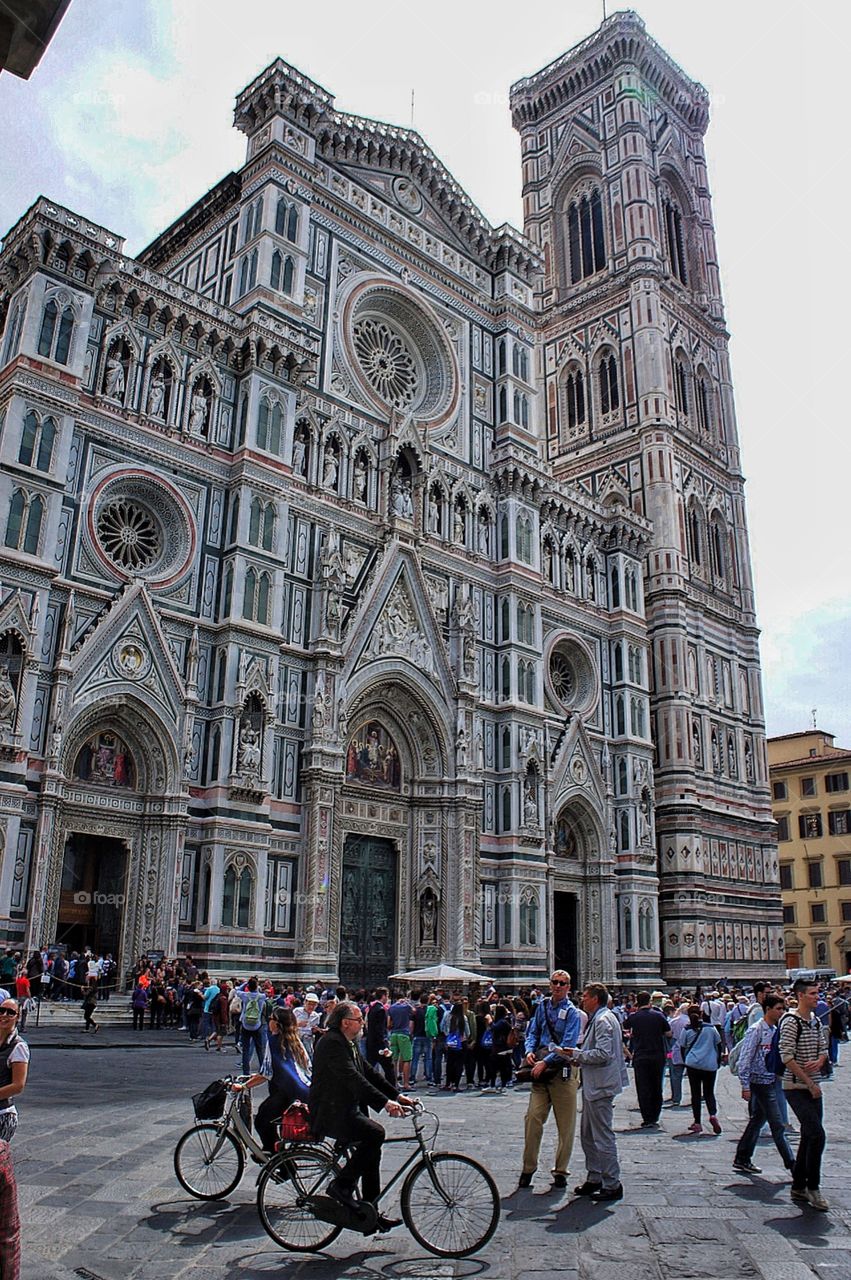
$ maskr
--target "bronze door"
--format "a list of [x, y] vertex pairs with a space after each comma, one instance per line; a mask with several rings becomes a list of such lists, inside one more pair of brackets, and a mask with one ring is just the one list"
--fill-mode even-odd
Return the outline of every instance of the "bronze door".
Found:
[[395, 968], [396, 942], [396, 852], [392, 841], [364, 836], [349, 835], [346, 840], [343, 858], [341, 928], [339, 966], [341, 983], [351, 992], [384, 984]]

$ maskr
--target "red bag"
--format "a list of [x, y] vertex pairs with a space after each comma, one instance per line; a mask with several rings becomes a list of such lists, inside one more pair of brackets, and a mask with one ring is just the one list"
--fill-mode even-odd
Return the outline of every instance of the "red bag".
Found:
[[282, 1115], [280, 1123], [280, 1137], [282, 1143], [305, 1141], [310, 1138], [309, 1113], [304, 1103], [294, 1102]]

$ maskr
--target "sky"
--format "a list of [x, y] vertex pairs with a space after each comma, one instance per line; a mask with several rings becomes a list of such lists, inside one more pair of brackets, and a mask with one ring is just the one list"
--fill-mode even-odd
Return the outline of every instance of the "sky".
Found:
[[[849, 398], [843, 384], [843, 304], [848, 296], [847, 189], [851, 132], [845, 129], [846, 50], [851, 40], [851, 3], [835, 0], [635, 0], [649, 33], [711, 94], [711, 119], [706, 142], [733, 367], [757, 591], [768, 733], [790, 733], [817, 724], [851, 748], [851, 574], [844, 522], [849, 486]], [[414, 125], [492, 223], [521, 224], [519, 142], [511, 126], [507, 95], [512, 82], [537, 70], [595, 30], [603, 15], [603, 0], [475, 0], [410, 4], [326, 0], [322, 6], [269, 0], [75, 0], [30, 81], [0, 75], [0, 235], [43, 193], [126, 238], [128, 253], [137, 252], [222, 176], [244, 162], [244, 139], [232, 127], [233, 96], [279, 55], [334, 94], [338, 109], [406, 126]]]

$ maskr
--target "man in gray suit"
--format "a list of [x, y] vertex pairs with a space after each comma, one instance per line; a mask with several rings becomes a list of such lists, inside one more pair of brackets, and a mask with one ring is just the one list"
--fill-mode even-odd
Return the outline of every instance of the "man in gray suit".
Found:
[[582, 1068], [583, 1108], [581, 1118], [580, 1136], [586, 1163], [586, 1182], [574, 1189], [577, 1195], [588, 1196], [596, 1203], [620, 1200], [623, 1196], [616, 1142], [613, 1127], [613, 1106], [615, 1096], [623, 1090], [628, 1080], [624, 1059], [621, 1027], [617, 1018], [608, 1008], [609, 992], [602, 983], [590, 983], [583, 989], [582, 1004], [588, 1020], [580, 1048], [560, 1051], [571, 1063]]

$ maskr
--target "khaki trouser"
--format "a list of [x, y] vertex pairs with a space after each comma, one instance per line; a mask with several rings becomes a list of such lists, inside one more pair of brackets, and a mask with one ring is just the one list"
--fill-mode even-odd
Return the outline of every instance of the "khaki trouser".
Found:
[[544, 1125], [551, 1111], [555, 1113], [558, 1136], [554, 1169], [554, 1173], [567, 1174], [574, 1140], [577, 1103], [578, 1076], [574, 1068], [569, 1079], [565, 1081], [560, 1075], [548, 1084], [532, 1084], [525, 1122], [525, 1141], [522, 1166], [523, 1173], [534, 1173], [537, 1167]]

